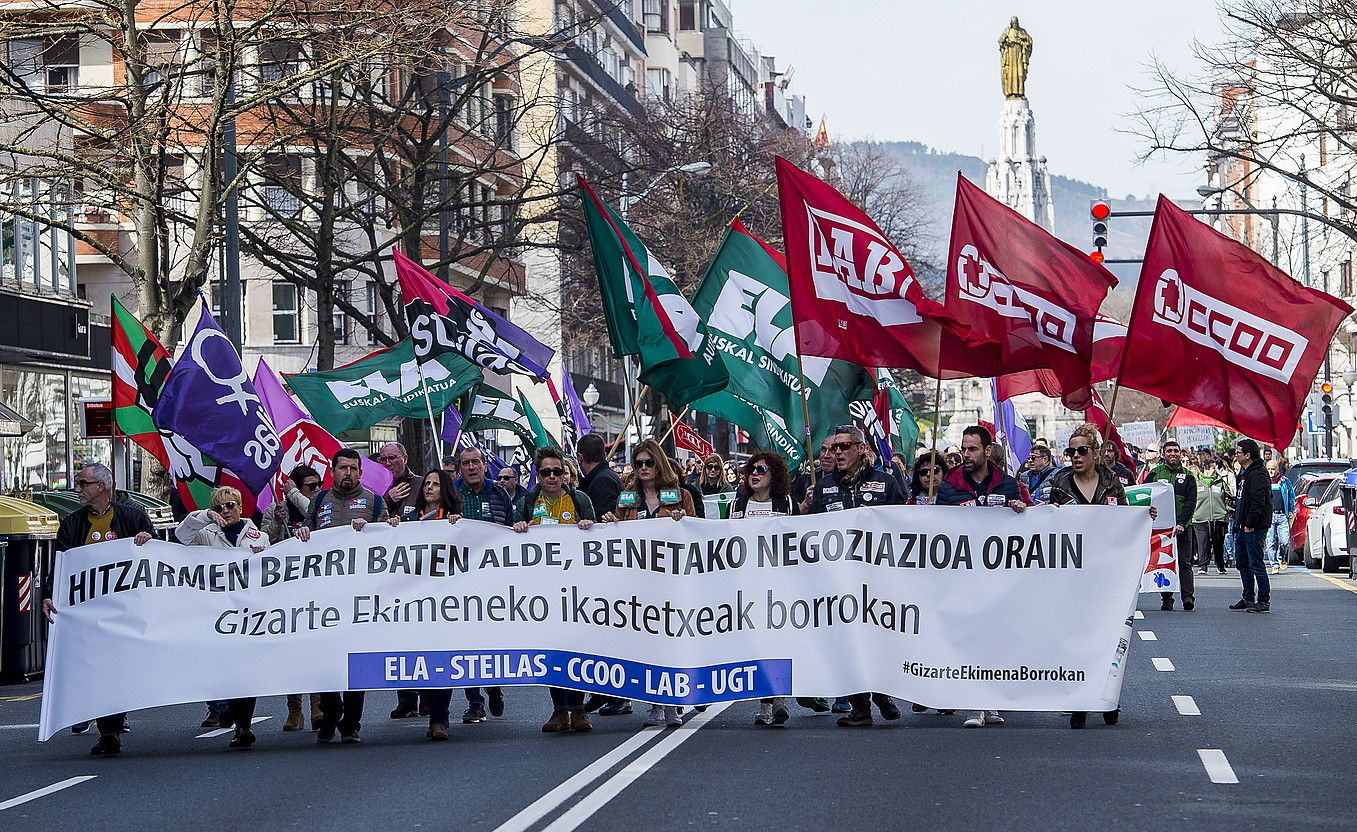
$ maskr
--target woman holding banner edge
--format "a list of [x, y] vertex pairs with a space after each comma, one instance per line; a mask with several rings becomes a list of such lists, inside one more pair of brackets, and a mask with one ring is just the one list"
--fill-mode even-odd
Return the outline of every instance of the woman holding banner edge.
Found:
[[[1065, 452], [1071, 463], [1053, 476], [1050, 492], [1051, 505], [1128, 505], [1124, 486], [1113, 472], [1099, 462], [1100, 436], [1094, 424], [1086, 423], [1075, 429]], [[1070, 727], [1077, 730], [1086, 727], [1087, 712], [1075, 711], [1070, 714]], [[1102, 714], [1106, 725], [1116, 725], [1119, 719], [1120, 707]], [[1157, 510], [1151, 505], [1150, 512], [1152, 518], [1157, 516]]]

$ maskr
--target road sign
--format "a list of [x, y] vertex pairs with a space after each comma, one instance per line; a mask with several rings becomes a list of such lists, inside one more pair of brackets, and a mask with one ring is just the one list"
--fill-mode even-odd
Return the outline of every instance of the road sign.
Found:
[[[1306, 410], [1304, 413], [1304, 426], [1307, 434], [1316, 435], [1321, 435], [1325, 433], [1325, 422], [1322, 413], [1317, 410]], [[1335, 426], [1339, 424], [1341, 420], [1339, 406], [1333, 405], [1333, 410], [1332, 419]]]

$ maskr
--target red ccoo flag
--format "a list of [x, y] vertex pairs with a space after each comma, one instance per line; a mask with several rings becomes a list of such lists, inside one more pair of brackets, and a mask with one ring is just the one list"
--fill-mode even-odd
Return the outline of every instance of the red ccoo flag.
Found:
[[1009, 370], [1049, 369], [1066, 406], [1080, 411], [1089, 405], [1095, 316], [1108, 291], [1117, 284], [1114, 276], [1081, 252], [988, 195], [958, 173], [947, 275], [947, 311], [973, 338], [1002, 344], [1004, 367]]
[[1161, 195], [1157, 207], [1126, 339], [1120, 383], [1213, 418], [1250, 437], [1277, 447], [1287, 447], [1295, 433], [1300, 409], [1337, 326], [1353, 309], [1346, 302], [1299, 284], [1255, 252], [1198, 221]]
[[994, 376], [1004, 371], [997, 344], [975, 345], [943, 326], [945, 310], [925, 295], [908, 262], [873, 221], [835, 189], [779, 156], [776, 163], [790, 290], [799, 347], [803, 355], [842, 359], [864, 366], [913, 369], [937, 377]]

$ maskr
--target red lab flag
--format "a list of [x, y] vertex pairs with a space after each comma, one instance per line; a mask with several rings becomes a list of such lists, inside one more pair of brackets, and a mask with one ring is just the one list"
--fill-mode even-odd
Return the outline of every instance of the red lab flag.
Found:
[[1161, 195], [1157, 207], [1126, 339], [1120, 383], [1213, 418], [1250, 437], [1277, 447], [1287, 447], [1296, 431], [1300, 409], [1339, 323], [1354, 310], [1344, 301], [1299, 284], [1255, 252], [1198, 221]]
[[[1091, 381], [1095, 383], [1115, 378], [1120, 366], [1121, 355], [1125, 345], [1126, 324], [1100, 313], [1094, 319], [1091, 371]], [[1062, 396], [1061, 384], [1055, 374], [1049, 369], [1038, 369], [1009, 374], [996, 379], [996, 394], [999, 401], [1023, 394], [1037, 392], [1049, 397], [1057, 398]]]
[[925, 295], [907, 261], [873, 221], [835, 189], [779, 156], [776, 165], [791, 298], [800, 351], [804, 355], [841, 359], [864, 366], [913, 369], [935, 377], [994, 376], [1004, 371], [996, 345], [975, 345], [943, 326], [945, 310]]
[[1083, 253], [996, 200], [959, 174], [947, 272], [946, 309], [951, 318], [967, 329], [972, 339], [997, 342], [1001, 347], [1006, 371], [1050, 369], [1066, 407], [1079, 411], [1089, 406], [1095, 315], [1110, 289], [1118, 283], [1113, 275]]

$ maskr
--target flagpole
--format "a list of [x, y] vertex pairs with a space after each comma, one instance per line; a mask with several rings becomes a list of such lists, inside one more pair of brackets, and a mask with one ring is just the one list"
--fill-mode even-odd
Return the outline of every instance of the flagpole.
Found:
[[[809, 417], [808, 392], [804, 371], [802, 355], [800, 349], [798, 332], [797, 337], [797, 369], [800, 388], [803, 417], [804, 438], [806, 458], [807, 462], [813, 460], [812, 447], [812, 430]], [[815, 487], [817, 480], [817, 471], [818, 467], [815, 462], [811, 462], [810, 474], [811, 478], [811, 488]], [[796, 329], [796, 320], [793, 316], [794, 330]]]
[[[935, 466], [937, 461], [938, 434], [940, 430], [941, 400], [941, 367], [935, 382], [935, 414], [934, 418], [930, 453]], [[930, 476], [928, 497], [931, 502], [935, 496], [936, 484]]]
[[[415, 362], [425, 403], [432, 435], [431, 440], [435, 448], [440, 440], [440, 432], [433, 412], [426, 379], [423, 373], [421, 361], [416, 360]], [[441, 453], [435, 451], [434, 467], [439, 466]]]
[[690, 411], [691, 406], [687, 406], [677, 418], [672, 420], [668, 430], [663, 437], [659, 441], [661, 445], [668, 440], [675, 430], [678, 423], [682, 421]]
[[628, 430], [640, 399], [648, 389], [648, 385], [642, 385], [639, 393], [633, 400], [631, 404], [631, 408], [623, 422], [623, 428], [620, 434], [608, 450], [607, 457], [610, 459], [618, 447], [628, 435]]

